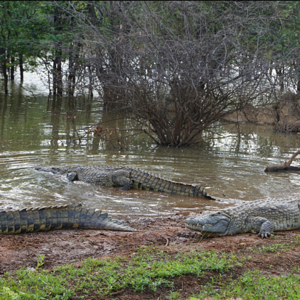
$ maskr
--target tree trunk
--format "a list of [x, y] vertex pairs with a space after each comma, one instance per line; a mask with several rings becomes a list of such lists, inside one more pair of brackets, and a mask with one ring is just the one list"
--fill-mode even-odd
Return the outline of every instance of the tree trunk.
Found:
[[93, 74], [91, 66], [89, 64], [88, 68], [89, 76], [89, 96], [92, 100], [93, 96]]
[[300, 168], [298, 167], [290, 166], [290, 165], [294, 159], [295, 159], [298, 154], [300, 154], [300, 150], [298, 150], [298, 151], [294, 153], [288, 162], [285, 162], [281, 165], [277, 165], [267, 166], [265, 170], [265, 172], [270, 172], [287, 171], [300, 171]]
[[62, 96], [63, 90], [62, 73], [62, 61], [61, 57], [62, 57], [61, 45], [59, 43], [59, 51], [58, 49], [56, 58], [57, 64], [57, 94], [60, 96]]
[[6, 68], [7, 63], [6, 50], [4, 48], [0, 47], [0, 56], [2, 56], [3, 57], [0, 62], [1, 64], [1, 69], [3, 74], [4, 80], [4, 90], [5, 94], [8, 94], [8, 83], [7, 66]]
[[[11, 57], [9, 51], [7, 51], [6, 60], [8, 65], [9, 65], [10, 59]], [[10, 66], [6, 66], [7, 77], [10, 73], [10, 69], [11, 70]]]
[[53, 62], [53, 70], [52, 68], [53, 76], [53, 95], [56, 95], [57, 93], [57, 71], [56, 58]]
[[24, 75], [23, 60], [23, 56], [20, 52], [19, 55], [19, 61], [20, 75], [20, 79], [22, 83], [24, 79]]
[[74, 52], [74, 47], [71, 45], [69, 49], [69, 68], [68, 73], [69, 71], [68, 80], [68, 95], [70, 96], [74, 96], [74, 87], [73, 82], [74, 84], [73, 78], [75, 78], [74, 67], [74, 55], [73, 50]]
[[[284, 70], [283, 68], [278, 68], [274, 69], [276, 70], [277, 77], [279, 78], [279, 82], [280, 90], [282, 93], [284, 90], [284, 84], [283, 80]], [[300, 89], [299, 83], [298, 81], [298, 85]]]
[[[63, 88], [62, 79], [62, 46], [60, 41], [55, 43], [55, 48], [57, 49], [55, 52], [55, 58], [53, 66], [53, 94], [56, 94], [60, 96], [62, 95]], [[55, 35], [59, 35], [60, 34], [62, 30], [62, 26], [61, 11], [57, 8], [56, 8], [54, 13], [54, 17]]]
[[11, 56], [11, 62], [10, 75], [10, 79], [13, 80], [14, 80], [14, 73], [15, 69], [14, 64], [15, 61], [14, 56]]

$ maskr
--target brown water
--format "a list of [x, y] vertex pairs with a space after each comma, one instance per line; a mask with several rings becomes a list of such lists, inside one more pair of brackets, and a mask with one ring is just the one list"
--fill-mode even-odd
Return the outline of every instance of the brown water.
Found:
[[[240, 132], [235, 125], [219, 124], [217, 131], [205, 133], [203, 142], [196, 146], [185, 148], [175, 148], [157, 147], [147, 136], [139, 135], [125, 136], [134, 132], [119, 131], [120, 143], [102, 141], [91, 134], [85, 134], [86, 130], [102, 121], [115, 119], [116, 116], [104, 113], [99, 102], [89, 103], [82, 100], [70, 101], [64, 98], [62, 102], [48, 99], [41, 84], [31, 75], [24, 84], [24, 88], [20, 88], [18, 84], [11, 85], [9, 97], [0, 92], [0, 206], [19, 208], [29, 206], [55, 205], [81, 202], [88, 206], [103, 208], [110, 213], [137, 216], [169, 215], [186, 211], [199, 211], [203, 209], [223, 207], [236, 203], [235, 199], [250, 200], [271, 197], [299, 196], [300, 190], [300, 173], [279, 173], [267, 174], [263, 171], [266, 166], [272, 164], [280, 164], [300, 148], [300, 136], [275, 133], [273, 127], [246, 125], [240, 126]], [[225, 199], [219, 202], [209, 200], [134, 190], [126, 191], [78, 183], [74, 184], [50, 174], [40, 173], [34, 170], [34, 166], [65, 166], [78, 164], [125, 165], [137, 167], [160, 174], [171, 179], [189, 183], [200, 183], [206, 187], [208, 194]], [[106, 127], [125, 129], [131, 128], [132, 122], [119, 116], [119, 120], [105, 123]], [[82, 136], [80, 142], [77, 135]]]

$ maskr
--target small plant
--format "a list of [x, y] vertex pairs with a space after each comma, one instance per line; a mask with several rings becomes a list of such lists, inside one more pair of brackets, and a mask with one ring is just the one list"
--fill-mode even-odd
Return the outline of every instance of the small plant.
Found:
[[271, 244], [273, 245], [263, 246], [258, 250], [261, 252], [270, 252], [274, 253], [278, 251], [287, 251], [289, 247], [289, 245], [287, 244]]
[[289, 250], [290, 244], [286, 243], [284, 244], [276, 244], [266, 245], [259, 246], [255, 245], [252, 247], [248, 249], [252, 251], [253, 252], [257, 251], [260, 252], [271, 252], [273, 253], [281, 251], [285, 251]]
[[0, 293], [2, 296], [7, 297], [7, 299], [19, 299], [19, 295], [11, 290], [9, 287], [3, 287], [2, 291]]
[[300, 236], [298, 235], [294, 235], [295, 241], [296, 244], [300, 244]]
[[45, 262], [44, 261], [45, 255], [40, 255], [37, 260], [36, 270], [37, 270], [42, 266], [43, 266]]
[[170, 300], [176, 300], [180, 299], [180, 292], [176, 291], [177, 292], [171, 292], [170, 296], [169, 297]]

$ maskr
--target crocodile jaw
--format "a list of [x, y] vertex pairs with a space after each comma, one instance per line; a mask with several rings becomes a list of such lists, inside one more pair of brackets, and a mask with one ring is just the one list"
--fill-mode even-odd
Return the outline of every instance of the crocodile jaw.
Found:
[[206, 212], [201, 215], [195, 218], [190, 218], [186, 219], [185, 224], [186, 227], [190, 229], [200, 231], [203, 233], [208, 233], [218, 235], [223, 235], [226, 233], [231, 220], [229, 216], [226, 215], [219, 212]]
[[61, 174], [61, 175], [66, 173], [67, 170], [65, 168], [55, 167], [46, 168], [40, 167], [35, 167], [35, 170], [39, 171], [48, 172], [55, 174]]

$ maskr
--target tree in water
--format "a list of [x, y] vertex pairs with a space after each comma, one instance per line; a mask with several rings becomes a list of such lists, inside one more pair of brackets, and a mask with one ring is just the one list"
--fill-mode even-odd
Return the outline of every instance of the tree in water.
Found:
[[[182, 2], [167, 1], [154, 3], [142, 2], [131, 2], [110, 6], [102, 2], [93, 4], [94, 16], [99, 16], [97, 20], [111, 20], [111, 21], [89, 24], [82, 22], [80, 26], [85, 26], [85, 34], [84, 47], [94, 58], [93, 62], [98, 80], [95, 87], [112, 107], [127, 111], [141, 125], [141, 129], [158, 144], [170, 146], [185, 146], [199, 142], [203, 131], [209, 128], [225, 115], [250, 103], [273, 89], [269, 82], [266, 74], [269, 63], [259, 51], [262, 46], [259, 41], [261, 37], [266, 34], [268, 27], [265, 23], [265, 13], [270, 7], [269, 3], [239, 2], [218, 2], [218, 6], [211, 2], [200, 2], [186, 1]], [[253, 22], [254, 15], [257, 20]]]

